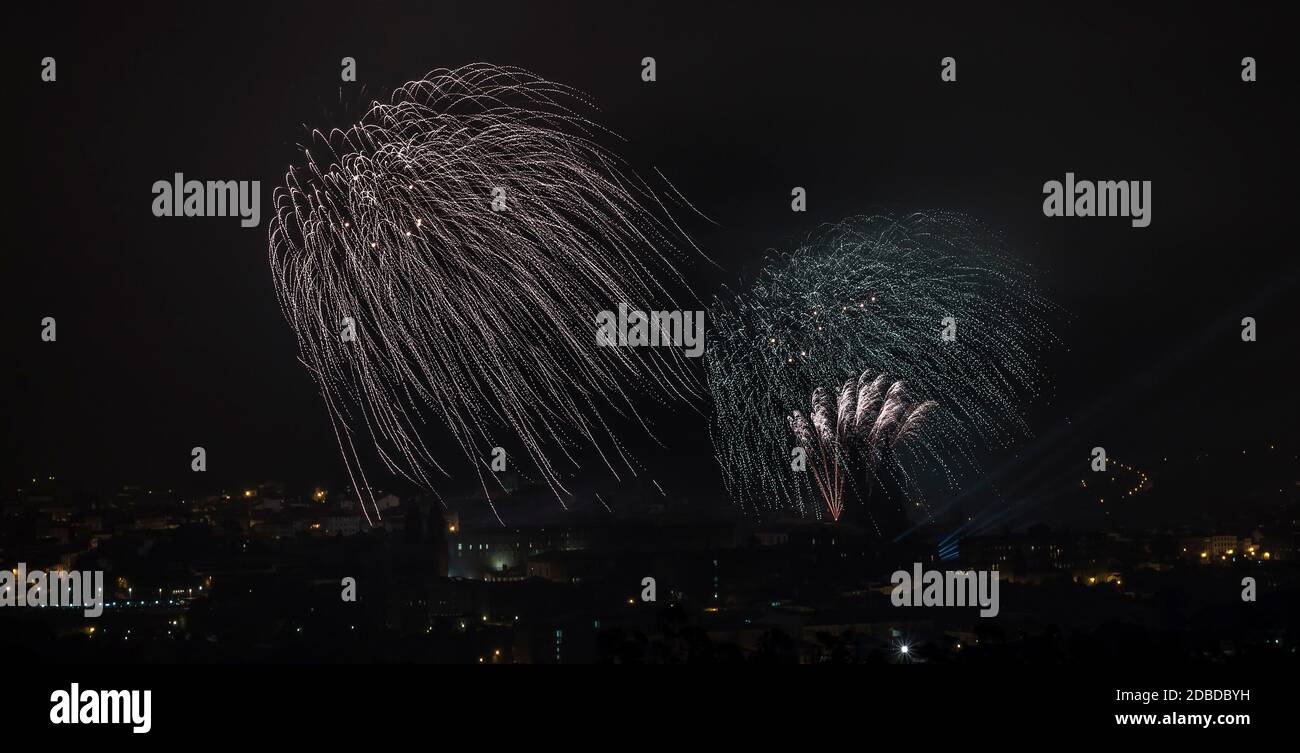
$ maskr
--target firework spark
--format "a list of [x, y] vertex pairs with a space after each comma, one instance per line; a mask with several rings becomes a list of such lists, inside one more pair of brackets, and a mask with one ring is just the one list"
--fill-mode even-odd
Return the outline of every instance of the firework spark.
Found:
[[[830, 420], [832, 405], [826, 390], [818, 386], [812, 394], [812, 431], [807, 419], [796, 409], [786, 419], [799, 447], [803, 448], [806, 460], [811, 464], [814, 482], [832, 520], [838, 522], [844, 507], [845, 483], [854, 464], [862, 465], [867, 490], [871, 488], [884, 458], [901, 442], [919, 437], [921, 425], [938, 403], [931, 400], [908, 406], [905, 385], [900, 381], [894, 382], [885, 393], [883, 401], [878, 398], [887, 378], [884, 374], [871, 378], [870, 372], [864, 371], [855, 382], [851, 379], [844, 383], [834, 404], [835, 421]], [[899, 473], [910, 479], [905, 468], [900, 468]]]
[[[439, 426], [456, 441], [486, 486], [486, 459], [494, 446], [520, 446], [526, 465], [512, 457], [512, 468], [538, 474], [563, 502], [562, 463], [576, 468], [579, 448], [592, 448], [617, 477], [620, 468], [636, 470], [609, 421], [617, 416], [645, 426], [632, 404], [637, 394], [689, 399], [697, 387], [677, 349], [596, 348], [594, 315], [621, 302], [671, 303], [669, 288], [682, 283], [673, 261], [698, 251], [673, 219], [666, 203], [689, 207], [668, 184], [643, 180], [598, 140], [612, 135], [579, 113], [591, 108], [579, 92], [518, 69], [478, 64], [429, 74], [396, 90], [388, 104], [377, 103], [347, 131], [313, 132], [304, 167], [290, 169], [275, 196], [276, 213], [269, 232], [269, 257], [280, 304], [298, 339], [300, 358], [319, 386], [350, 477], [361, 495], [370, 487], [362, 456], [376, 455], [389, 471], [431, 490], [434, 474], [449, 474], [426, 443], [426, 427]], [[340, 337], [347, 316], [356, 338]]]
[[[924, 497], [907, 468], [926, 469], [953, 488], [975, 467], [983, 448], [1005, 446], [1029, 432], [1022, 413], [1025, 402], [1039, 396], [1043, 380], [1036, 357], [1053, 338], [1049, 319], [1056, 309], [1036, 291], [1030, 271], [1006, 258], [990, 235], [957, 214], [858, 217], [819, 229], [793, 250], [769, 259], [749, 289], [721, 297], [712, 308], [705, 369], [715, 408], [710, 434], [732, 500], [755, 512], [790, 510], [804, 516], [837, 518], [845, 500], [842, 490], [835, 506], [825, 504], [818, 475], [791, 470], [789, 432], [796, 424], [780, 420], [816, 386], [836, 383], [869, 367], [876, 375], [845, 384], [837, 396], [814, 397], [814, 420], [820, 405], [856, 439], [872, 449], [869, 477], [892, 477], [909, 496]], [[951, 323], [956, 338], [946, 342], [941, 333]]]

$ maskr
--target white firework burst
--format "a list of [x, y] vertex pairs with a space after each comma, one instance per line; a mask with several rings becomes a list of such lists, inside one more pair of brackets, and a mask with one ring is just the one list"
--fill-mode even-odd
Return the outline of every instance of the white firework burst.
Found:
[[[485, 461], [493, 447], [510, 445], [523, 451], [511, 467], [539, 475], [564, 503], [564, 466], [575, 467], [583, 448], [593, 448], [613, 474], [636, 467], [616, 435], [613, 418], [643, 424], [633, 404], [638, 394], [688, 400], [698, 389], [678, 349], [596, 347], [594, 316], [623, 302], [672, 308], [672, 298], [685, 287], [674, 263], [697, 252], [667, 206], [689, 207], [665, 180], [644, 181], [601, 142], [613, 136], [581, 113], [592, 109], [580, 93], [520, 69], [478, 64], [435, 72], [398, 89], [387, 104], [376, 103], [351, 129], [313, 133], [305, 165], [290, 169], [277, 193], [269, 237], [270, 264], [282, 311], [297, 335], [301, 360], [319, 386], [353, 485], [363, 496], [370, 487], [364, 460], [376, 455], [389, 471], [429, 489], [449, 467], [430, 447], [428, 427], [453, 438], [483, 484], [489, 484]], [[344, 316], [350, 318], [356, 339], [340, 338]]]

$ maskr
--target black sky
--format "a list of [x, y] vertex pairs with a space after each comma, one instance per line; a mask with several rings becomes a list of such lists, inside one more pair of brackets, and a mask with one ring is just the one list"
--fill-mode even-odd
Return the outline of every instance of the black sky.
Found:
[[[1101, 443], [1131, 457], [1265, 440], [1296, 444], [1296, 261], [1292, 45], [1272, 12], [1234, 9], [1231, 16], [1121, 12], [1119, 7], [988, 11], [896, 10], [855, 4], [653, 3], [395, 3], [339, 4], [277, 2], [215, 9], [40, 8], [17, 11], [8, 46], [11, 135], [9, 238], [4, 254], [6, 482], [49, 473], [86, 488], [190, 483], [189, 448], [206, 446], [212, 483], [339, 478], [340, 465], [324, 412], [276, 304], [265, 253], [270, 197], [310, 127], [347, 126], [369, 101], [430, 70], [481, 61], [517, 65], [591, 94], [605, 124], [629, 139], [625, 155], [644, 171], [656, 167], [714, 221], [688, 227], [721, 269], [698, 265], [690, 273], [702, 298], [817, 224], [872, 210], [956, 209], [1005, 232], [1015, 250], [1044, 271], [1043, 285], [1074, 317], [1062, 330], [1069, 349], [1049, 355], [1057, 398], [1031, 410], [1043, 444], [1006, 463], [1056, 463]], [[244, 230], [235, 219], [156, 219], [150, 214], [151, 184], [178, 171], [197, 179], [262, 180], [262, 226]], [[1041, 185], [1069, 171], [1088, 178], [1153, 180], [1153, 223], [1139, 230], [1120, 219], [1045, 219]], [[717, 482], [702, 418], [683, 412], [664, 416], [680, 484], [711, 490]], [[1243, 315], [1259, 320], [1260, 341], [1244, 345], [1237, 336]], [[339, 59], [358, 60], [359, 84], [340, 84]], [[808, 189], [808, 214], [789, 212], [790, 187]], [[39, 82], [40, 58], [57, 57], [58, 83]], [[1243, 55], [1259, 59], [1259, 82], [1240, 82]], [[958, 60], [958, 83], [939, 83], [939, 60]], [[58, 319], [58, 343], [39, 342], [40, 319]], [[640, 59], [657, 58], [658, 82], [640, 81]]]

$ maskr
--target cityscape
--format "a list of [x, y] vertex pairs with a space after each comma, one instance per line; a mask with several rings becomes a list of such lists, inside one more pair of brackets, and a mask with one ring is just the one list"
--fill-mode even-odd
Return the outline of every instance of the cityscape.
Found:
[[[59, 496], [57, 478], [43, 477], [4, 497], [0, 555], [33, 571], [106, 571], [104, 614], [92, 619], [76, 608], [0, 609], [2, 634], [70, 661], [210, 662], [215, 661], [521, 663], [954, 663], [1080, 664], [1113, 663], [1260, 665], [1296, 660], [1297, 632], [1292, 599], [1299, 585], [1300, 480], [1213, 526], [1191, 520], [1165, 527], [1132, 527], [1127, 523], [1085, 531], [1037, 523], [971, 535], [945, 550], [923, 535], [891, 544], [847, 520], [834, 525], [794, 519], [761, 522], [723, 510], [703, 516], [688, 503], [651, 492], [616, 518], [601, 508], [563, 512], [544, 525], [502, 526], [488, 513], [481, 491], [443, 504], [429, 495], [374, 492], [383, 523], [367, 526], [351, 489], [293, 488], [270, 482], [193, 496], [132, 485], [103, 497], [75, 500]], [[1000, 573], [1002, 613], [982, 619], [974, 607], [935, 610], [892, 606], [890, 573], [916, 562], [947, 570], [988, 570]], [[1171, 470], [1133, 473], [1139, 494], [1183, 493]], [[1279, 484], [1295, 466], [1274, 449], [1263, 465]], [[1243, 604], [1241, 580], [1248, 575], [1258, 582], [1260, 602]], [[1080, 479], [1075, 498], [1081, 505], [1098, 492]], [[526, 498], [530, 490], [508, 479], [505, 497]], [[959, 529], [957, 519], [935, 528]]]

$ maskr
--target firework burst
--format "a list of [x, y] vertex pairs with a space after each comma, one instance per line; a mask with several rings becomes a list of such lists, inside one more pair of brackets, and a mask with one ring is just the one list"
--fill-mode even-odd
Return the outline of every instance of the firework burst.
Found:
[[[493, 446], [521, 447], [523, 458], [512, 457], [512, 469], [536, 474], [564, 501], [564, 467], [575, 468], [581, 448], [593, 448], [612, 473], [636, 468], [611, 428], [615, 415], [644, 425], [632, 404], [638, 394], [687, 399], [697, 387], [676, 348], [596, 348], [594, 316], [622, 302], [672, 304], [668, 288], [682, 282], [673, 262], [697, 251], [673, 219], [667, 203], [688, 206], [666, 182], [643, 180], [601, 143], [612, 135], [580, 113], [592, 109], [579, 92], [515, 68], [475, 65], [435, 71], [396, 90], [388, 104], [375, 103], [354, 127], [312, 135], [304, 166], [290, 169], [277, 193], [269, 237], [270, 263], [281, 308], [297, 335], [301, 360], [318, 384], [352, 482], [362, 495], [370, 486], [362, 458], [376, 455], [390, 472], [430, 489], [435, 475], [449, 473], [425, 441], [431, 424], [454, 439], [484, 485], [491, 483], [486, 461]], [[340, 337], [347, 317], [356, 338]]]
[[[752, 511], [790, 510], [805, 516], [838, 518], [847, 498], [843, 486], [825, 486], [824, 474], [792, 471], [790, 431], [800, 446], [817, 436], [819, 410], [842, 457], [851, 445], [859, 455], [866, 488], [885, 478], [898, 482], [898, 491], [929, 511], [912, 469], [926, 470], [952, 488], [977, 465], [981, 449], [1005, 445], [1028, 432], [1022, 406], [1040, 394], [1039, 350], [1053, 338], [1049, 321], [1055, 308], [1036, 291], [1030, 271], [1008, 259], [988, 233], [957, 214], [933, 213], [901, 217], [859, 217], [819, 229], [793, 250], [771, 257], [749, 289], [721, 296], [712, 309], [705, 370], [715, 405], [710, 434], [732, 500]], [[812, 417], [789, 413], [817, 386], [843, 383], [838, 395], [814, 392]], [[945, 341], [944, 328], [955, 329], [955, 339]]]
[[[812, 393], [811, 421], [796, 409], [786, 418], [797, 446], [804, 450], [807, 463], [811, 465], [815, 486], [832, 520], [838, 521], [844, 509], [845, 482], [851, 479], [850, 470], [855, 464], [863, 468], [867, 493], [876, 481], [883, 460], [903, 441], [919, 437], [922, 424], [938, 403], [931, 400], [909, 406], [904, 383], [897, 381], [889, 385], [887, 375], [881, 374], [874, 378], [865, 370], [856, 381], [848, 380], [842, 386], [833, 404], [826, 390], [818, 386]], [[906, 468], [899, 468], [897, 472], [906, 481], [912, 480]], [[893, 467], [886, 464], [886, 470], [893, 472]]]

